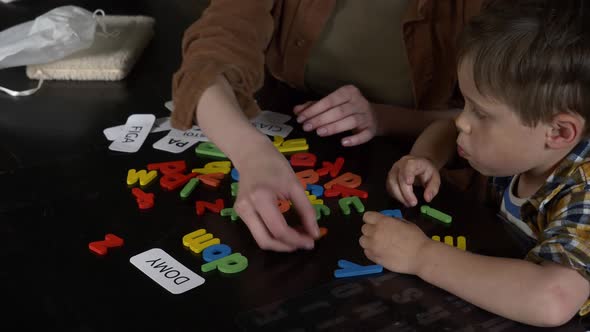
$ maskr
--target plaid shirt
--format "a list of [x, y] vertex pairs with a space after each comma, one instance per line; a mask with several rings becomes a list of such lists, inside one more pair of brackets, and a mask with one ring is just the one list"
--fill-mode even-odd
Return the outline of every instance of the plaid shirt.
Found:
[[[536, 244], [528, 253], [525, 259], [536, 263], [544, 261], [551, 261], [576, 270], [585, 278], [590, 281], [590, 139], [585, 139], [578, 144], [567, 157], [563, 159], [541, 188], [520, 207], [521, 219], [530, 227], [537, 238]], [[511, 177], [491, 178], [492, 191], [491, 193], [495, 203], [500, 203], [505, 189], [510, 183]], [[581, 316], [590, 312], [590, 299], [584, 303], [579, 312]]]

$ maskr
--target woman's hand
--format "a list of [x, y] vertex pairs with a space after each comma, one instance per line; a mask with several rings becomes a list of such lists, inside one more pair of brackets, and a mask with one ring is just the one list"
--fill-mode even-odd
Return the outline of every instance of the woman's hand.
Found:
[[365, 143], [374, 137], [377, 133], [377, 123], [375, 113], [372, 106], [356, 87], [348, 85], [338, 89], [327, 96], [316, 102], [312, 101], [294, 107], [294, 112], [297, 117], [297, 122], [302, 123], [304, 131], [316, 130], [316, 133], [320, 136], [328, 136], [351, 130], [353, 135], [345, 137], [340, 141], [343, 146], [353, 146]]

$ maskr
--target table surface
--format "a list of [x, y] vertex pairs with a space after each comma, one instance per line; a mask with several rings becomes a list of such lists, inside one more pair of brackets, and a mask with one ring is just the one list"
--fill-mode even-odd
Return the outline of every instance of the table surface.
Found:
[[[199, 16], [207, 1], [151, 1], [73, 1], [88, 10], [100, 8], [109, 14], [148, 15], [156, 18], [155, 36], [126, 80], [115, 82], [47, 82], [34, 96], [15, 98], [0, 94], [0, 227], [1, 287], [5, 306], [2, 325], [4, 331], [43, 329], [64, 331], [197, 330], [241, 330], [450, 331], [530, 331], [543, 330], [508, 321], [470, 305], [416, 277], [387, 272], [365, 277], [334, 279], [333, 274], [339, 258], [370, 265], [359, 246], [361, 215], [353, 211], [348, 217], [339, 211], [336, 199], [324, 199], [333, 213], [319, 223], [330, 230], [326, 237], [317, 242], [316, 249], [287, 254], [260, 251], [244, 224], [210, 213], [196, 217], [194, 201], [223, 198], [227, 207], [232, 204], [229, 175], [218, 190], [201, 186], [187, 201], [179, 198], [178, 192], [166, 192], [154, 184], [148, 189], [157, 196], [153, 210], [140, 212], [125, 182], [128, 169], [141, 169], [154, 162], [185, 160], [190, 168], [199, 167], [210, 161], [196, 156], [193, 148], [179, 155], [153, 149], [151, 145], [166, 133], [150, 134], [140, 151], [131, 155], [109, 151], [102, 129], [124, 123], [131, 113], [151, 113], [161, 118], [169, 113], [162, 105], [170, 98], [170, 79], [180, 62], [180, 42], [183, 30]], [[421, 217], [418, 208], [402, 209], [405, 218], [417, 223], [428, 235], [466, 236], [469, 251], [487, 255], [522, 257], [523, 253], [495, 213], [446, 185], [431, 205], [454, 216], [451, 227]], [[333, 161], [340, 156], [346, 159], [343, 170], [361, 175], [369, 198], [363, 201], [367, 211], [401, 208], [385, 191], [384, 178], [393, 162], [408, 151], [409, 143], [383, 136], [359, 147], [340, 149], [337, 137], [322, 139], [306, 134], [291, 120], [294, 130], [289, 138], [306, 137], [318, 161]], [[184, 265], [207, 279], [202, 286], [179, 295], [170, 294], [129, 263], [130, 257], [153, 248], [161, 248]], [[234, 275], [199, 272], [203, 259], [183, 247], [182, 236], [202, 227], [248, 258], [249, 268]], [[307, 97], [270, 78], [257, 96], [262, 108], [285, 113]], [[0, 30], [29, 20], [57, 6], [72, 2], [22, 1], [0, 7]], [[88, 251], [88, 243], [102, 239], [107, 232], [123, 237], [126, 244], [101, 258]], [[0, 70], [0, 86], [22, 89], [33, 87], [22, 67]], [[558, 331], [585, 331], [588, 322], [576, 318]], [[290, 223], [297, 223], [297, 216], [291, 210], [284, 215]]]

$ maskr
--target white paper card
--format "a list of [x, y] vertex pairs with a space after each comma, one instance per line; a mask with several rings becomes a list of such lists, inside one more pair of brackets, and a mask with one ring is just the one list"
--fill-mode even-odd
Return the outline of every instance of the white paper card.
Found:
[[[283, 124], [291, 119], [291, 116], [281, 113], [271, 111], [267, 110], [263, 110], [254, 118], [251, 120], [259, 120], [267, 122]], [[174, 112], [174, 106], [172, 101], [167, 101], [164, 105], [170, 112]]]
[[203, 284], [206, 280], [187, 268], [161, 249], [159, 248], [154, 248], [129, 258], [130, 262], [136, 267], [160, 285], [173, 294], [180, 294]]
[[163, 105], [171, 112], [173, 112], [174, 108], [173, 103], [173, 101], [168, 101]]
[[138, 151], [149, 133], [150, 132], [155, 121], [155, 116], [152, 114], [133, 114], [128, 118], [123, 130], [115, 140], [110, 144], [109, 149], [115, 151], [131, 153]]
[[[170, 117], [162, 117], [156, 119], [150, 133], [155, 133], [170, 130], [171, 128], [170, 121]], [[124, 128], [124, 125], [120, 125], [118, 126], [110, 127], [103, 130], [103, 133], [108, 140], [111, 141], [115, 140], [119, 136], [121, 132]]]
[[272, 136], [276, 136], [287, 137], [291, 131], [292, 131], [293, 127], [283, 124], [278, 123], [274, 123], [258, 119], [254, 119], [250, 121], [258, 130], [267, 135]]
[[291, 119], [291, 116], [281, 113], [265, 110], [266, 111], [261, 111], [254, 119], [268, 122], [273, 123], [278, 123], [283, 124]]
[[207, 137], [203, 134], [200, 128], [194, 125], [192, 128], [186, 131], [182, 131], [174, 129], [171, 129], [169, 133], [158, 141], [153, 144], [153, 148], [174, 153], [180, 153], [186, 150], [195, 144], [199, 142], [205, 141], [209, 141]]
[[[272, 136], [276, 136], [287, 137], [293, 128], [291, 126], [283, 124], [291, 118], [289, 115], [271, 111], [263, 111], [250, 121], [258, 130], [267, 135]], [[172, 101], [165, 102], [165, 107], [172, 112], [174, 111], [174, 107]]]

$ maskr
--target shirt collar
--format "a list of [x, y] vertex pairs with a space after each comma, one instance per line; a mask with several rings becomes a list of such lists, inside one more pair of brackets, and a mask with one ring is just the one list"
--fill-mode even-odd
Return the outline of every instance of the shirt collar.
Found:
[[538, 210], [543, 209], [545, 204], [565, 187], [573, 185], [572, 181], [576, 181], [572, 178], [580, 165], [586, 162], [590, 162], [590, 139], [584, 139], [575, 146], [572, 150], [558, 165], [551, 175], [547, 179], [545, 183], [528, 201]]

